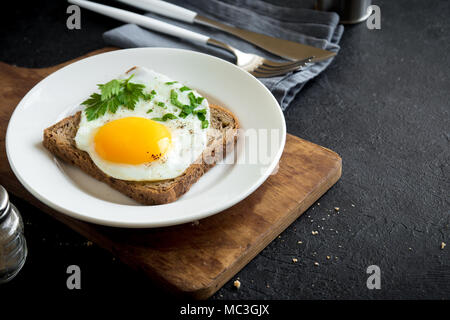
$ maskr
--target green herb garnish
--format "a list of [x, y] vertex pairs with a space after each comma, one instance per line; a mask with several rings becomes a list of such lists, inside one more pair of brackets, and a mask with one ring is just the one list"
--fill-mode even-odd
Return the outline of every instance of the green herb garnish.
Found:
[[171, 85], [179, 82], [177, 81], [173, 81], [171, 82], [167, 82], [164, 84], [168, 85]]
[[208, 128], [209, 122], [205, 119], [206, 109], [199, 110], [195, 110], [203, 101], [205, 97], [196, 97], [192, 91], [188, 95], [190, 101], [190, 105], [185, 105], [181, 103], [178, 99], [178, 93], [172, 89], [170, 96], [171, 103], [175, 106], [181, 109], [181, 111], [178, 116], [181, 118], [186, 118], [190, 114], [196, 114], [200, 121], [202, 121], [202, 128]]
[[188, 95], [190, 102], [191, 106], [196, 107], [202, 103], [204, 99], [204, 97], [195, 97], [194, 93], [192, 92], [191, 91]]
[[145, 101], [149, 101], [153, 99], [156, 94], [156, 92], [157, 91], [153, 90], [149, 93], [151, 94], [145, 94], [144, 93], [143, 98]]
[[152, 120], [163, 122], [167, 121], [169, 119], [177, 119], [178, 117], [171, 113], [166, 113], [168, 114], [164, 114], [161, 118], [152, 118]]
[[209, 123], [205, 116], [206, 114], [206, 109], [202, 109], [200, 110], [196, 110], [192, 112], [197, 115], [198, 119], [201, 121], [202, 129], [204, 129], [208, 127], [209, 125]]
[[86, 100], [81, 104], [86, 106], [85, 113], [88, 121], [92, 121], [102, 116], [108, 111], [113, 114], [118, 110], [119, 106], [122, 106], [133, 111], [138, 100], [145, 97], [143, 90], [145, 87], [144, 85], [130, 82], [131, 78], [135, 75], [131, 75], [128, 79], [122, 80], [114, 79], [105, 84], [97, 84], [102, 94], [94, 93]]
[[185, 118], [190, 114], [191, 114], [193, 110], [191, 106], [185, 105], [179, 115], [179, 117], [184, 118]]
[[206, 109], [201, 109], [203, 110], [197, 110], [193, 112], [193, 113], [197, 115], [197, 116], [200, 121], [204, 121], [205, 119]]
[[153, 112], [153, 109], [149, 109], [146, 113], [148, 114], [149, 113]]
[[101, 93], [101, 99], [104, 100], [110, 99], [113, 95], [117, 95], [120, 91], [121, 87], [121, 81], [119, 80], [114, 79], [105, 84], [98, 84], [99, 89], [100, 87]]
[[178, 100], [178, 94], [173, 88], [170, 93], [170, 100], [173, 105], [179, 108], [183, 109], [184, 105]]
[[163, 102], [158, 102], [157, 104], [159, 107], [166, 108], [165, 103]]
[[190, 87], [184, 86], [179, 89], [181, 92], [187, 91], [191, 91], [193, 89], [188, 88]]

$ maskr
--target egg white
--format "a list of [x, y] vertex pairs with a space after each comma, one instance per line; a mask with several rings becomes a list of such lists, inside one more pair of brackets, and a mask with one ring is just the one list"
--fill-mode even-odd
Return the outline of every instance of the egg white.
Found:
[[[137, 181], [155, 181], [175, 178], [179, 176], [193, 163], [200, 157], [207, 145], [207, 135], [208, 129], [202, 129], [201, 122], [196, 115], [191, 114], [186, 117], [160, 122], [168, 128], [171, 133], [172, 143], [167, 153], [157, 160], [145, 164], [135, 165], [114, 163], [101, 158], [95, 150], [94, 138], [99, 128], [110, 121], [128, 117], [140, 117], [149, 119], [160, 118], [168, 112], [178, 116], [180, 109], [170, 103], [170, 93], [172, 89], [178, 89], [185, 86], [179, 82], [169, 85], [165, 83], [174, 81], [166, 76], [142, 67], [137, 67], [119, 78], [125, 79], [134, 74], [131, 82], [143, 84], [147, 87], [143, 90], [148, 93], [155, 89], [156, 94], [151, 101], [139, 100], [133, 110], [120, 107], [115, 114], [108, 112], [104, 115], [92, 121], [88, 121], [83, 111], [75, 140], [77, 148], [87, 152], [98, 168], [111, 177], [124, 180]], [[202, 96], [194, 90], [181, 92], [177, 90], [179, 101], [184, 104], [190, 104], [188, 96], [189, 92], [193, 92], [196, 97]], [[206, 109], [205, 117], [210, 123], [210, 111], [208, 102], [206, 98], [196, 109]], [[158, 102], [165, 103], [165, 108], [158, 106]], [[146, 113], [151, 108], [152, 112]]]

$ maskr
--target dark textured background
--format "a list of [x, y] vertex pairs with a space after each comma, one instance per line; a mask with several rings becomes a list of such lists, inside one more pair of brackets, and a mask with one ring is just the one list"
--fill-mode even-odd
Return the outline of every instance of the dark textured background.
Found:
[[[312, 207], [264, 250], [237, 275], [242, 283], [240, 290], [235, 290], [230, 282], [217, 292], [212, 299], [395, 299], [403, 298], [450, 299], [449, 157], [450, 47], [450, 2], [445, 0], [373, 1], [381, 7], [382, 30], [368, 30], [364, 23], [345, 27], [341, 52], [326, 71], [307, 85], [286, 113], [288, 132], [332, 149], [343, 157], [343, 178]], [[46, 292], [56, 294], [116, 293], [117, 295], [145, 290], [147, 297], [162, 297], [160, 290], [116, 260], [107, 252], [89, 243], [76, 233], [13, 196], [12, 200], [22, 212], [29, 249], [28, 262], [16, 279], [0, 289], [12, 292]], [[67, 3], [47, 0], [28, 4], [19, 0], [0, 21], [0, 60], [21, 66], [44, 67], [63, 62], [104, 46], [101, 33], [121, 23], [82, 10], [82, 30], [68, 31], [65, 26]], [[82, 272], [82, 291], [70, 293], [66, 288], [66, 267], [71, 264], [80, 265]], [[382, 290], [366, 289], [366, 267], [372, 264], [380, 265], [382, 274]], [[297, 0], [271, 1], [289, 6]], [[444, 250], [439, 249], [442, 241], [449, 244]], [[315, 237], [311, 233], [314, 229], [320, 232]], [[294, 257], [298, 258], [298, 263], [291, 262]]]

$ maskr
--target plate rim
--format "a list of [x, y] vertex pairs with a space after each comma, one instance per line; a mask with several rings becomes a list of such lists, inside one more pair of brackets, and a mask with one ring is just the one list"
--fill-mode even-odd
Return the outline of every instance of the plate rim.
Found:
[[[131, 228], [153, 228], [177, 225], [199, 220], [219, 213], [233, 206], [242, 201], [246, 198], [262, 185], [272, 173], [279, 162], [284, 150], [287, 134], [285, 117], [278, 102], [268, 88], [256, 78], [234, 64], [220, 58], [207, 54], [191, 50], [176, 48], [154, 47], [146, 48], [136, 48], [120, 49], [101, 53], [77, 60], [53, 72], [41, 80], [36, 84], [24, 95], [16, 106], [8, 122], [5, 139], [5, 146], [7, 158], [10, 166], [14, 174], [19, 181], [25, 188], [29, 192], [40, 201], [51, 208], [68, 216], [82, 221], [110, 227]], [[123, 52], [144, 51], [162, 51], [167, 50], [172, 51], [185, 52], [227, 64], [258, 83], [258, 85], [266, 91], [278, 108], [277, 109], [282, 121], [281, 135], [281, 142], [277, 151], [270, 165], [266, 167], [265, 172], [255, 181], [251, 185], [244, 193], [228, 201], [212, 210], [203, 210], [193, 216], [171, 219], [161, 222], [125, 222], [105, 219], [84, 215], [65, 207], [62, 207], [50, 200], [40, 194], [38, 190], [29, 185], [24, 177], [20, 174], [20, 170], [15, 165], [11, 153], [11, 124], [17, 116], [19, 109], [34, 92], [34, 91], [39, 90], [45, 81], [52, 77], [57, 73], [75, 65], [80, 64], [87, 60], [97, 59], [101, 56], [119, 54]], [[130, 205], [117, 204], [113, 205], [131, 207]]]

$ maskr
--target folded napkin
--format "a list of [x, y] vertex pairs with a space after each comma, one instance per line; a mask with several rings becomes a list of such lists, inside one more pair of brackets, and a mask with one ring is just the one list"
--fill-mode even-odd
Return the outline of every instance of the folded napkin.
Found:
[[[283, 7], [267, 3], [261, 0], [171, 0], [173, 3], [195, 11], [205, 16], [245, 29], [333, 51], [337, 53], [340, 48], [338, 44], [343, 32], [343, 25], [338, 25], [339, 17], [336, 13], [324, 12], [301, 8]], [[137, 47], [168, 47], [189, 49], [206, 53], [234, 62], [233, 56], [227, 52], [214, 47], [194, 44], [169, 36], [141, 28], [135, 25], [127, 24], [104, 33], [103, 37], [107, 43], [124, 48]], [[259, 79], [274, 95], [283, 110], [286, 109], [307, 81], [315, 77], [327, 67], [333, 59], [328, 60], [311, 65], [302, 71], [276, 77]], [[277, 60], [280, 59], [244, 41], [221, 31], [199, 25], [193, 25], [148, 13], [148, 16], [201, 33], [229, 44], [245, 52], [254, 53], [272, 59]]]

